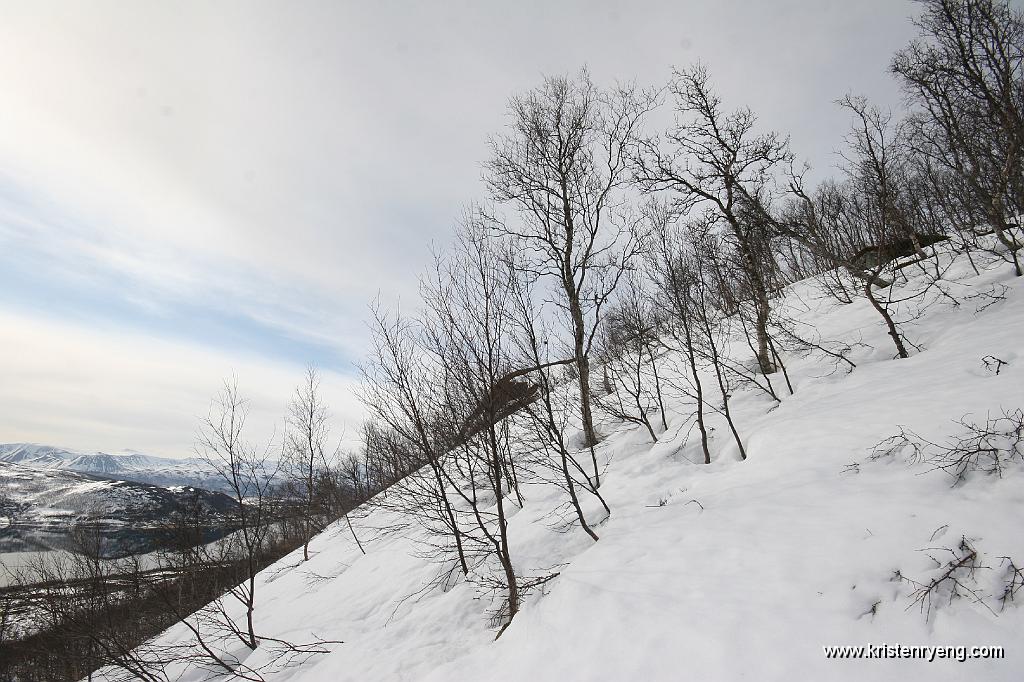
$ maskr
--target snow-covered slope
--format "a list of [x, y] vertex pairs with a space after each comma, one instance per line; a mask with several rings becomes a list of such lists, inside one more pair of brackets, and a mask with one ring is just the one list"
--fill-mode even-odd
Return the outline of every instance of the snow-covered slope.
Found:
[[[558, 576], [530, 594], [522, 610], [497, 642], [488, 617], [499, 604], [468, 582], [431, 588], [439, 567], [419, 557], [421, 530], [380, 534], [399, 520], [379, 508], [353, 520], [368, 552], [362, 556], [343, 525], [333, 526], [313, 541], [309, 563], [295, 552], [261, 574], [255, 615], [257, 632], [293, 641], [344, 640], [330, 651], [267, 678], [307, 682], [402, 680], [460, 681], [669, 680], [1020, 680], [1024, 652], [1024, 590], [1001, 603], [1013, 563], [1024, 567], [1024, 475], [1018, 458], [998, 475], [973, 474], [962, 484], [905, 450], [873, 459], [874, 445], [905, 427], [935, 442], [964, 433], [957, 421], [966, 415], [978, 422], [1024, 406], [1024, 283], [1002, 268], [976, 277], [966, 267], [950, 271], [961, 283], [950, 285], [960, 304], [940, 299], [904, 330], [922, 349], [898, 361], [875, 313], [863, 299], [843, 306], [822, 297], [810, 282], [792, 286], [784, 301], [790, 313], [827, 340], [853, 343], [851, 372], [819, 353], [785, 356], [795, 394], [778, 385], [781, 405], [751, 390], [736, 394], [733, 405], [749, 457], [742, 462], [722, 422], [715, 421], [712, 465], [699, 464], [699, 445], [687, 422], [691, 405], [676, 396], [667, 430], [654, 445], [640, 427], [606, 422], [598, 455], [609, 464], [602, 488], [613, 514], [596, 528], [601, 540], [593, 543], [576, 525], [558, 523], [562, 492], [537, 482], [524, 485], [525, 504], [511, 519], [512, 556], [523, 576], [559, 571]], [[829, 660], [825, 645], [1004, 646], [1004, 660]], [[939, 584], [928, 612], [913, 600], [916, 587], [937, 581], [966, 546], [976, 553], [978, 569], [962, 576], [964, 598], [950, 599], [947, 583]], [[231, 651], [254, 668], [266, 659], [266, 646], [250, 654], [237, 646]], [[164, 642], [189, 639], [181, 627], [161, 635]], [[984, 355], [1005, 361], [998, 374], [984, 367]], [[1006, 299], [994, 302], [984, 294], [1006, 286]], [[595, 522], [604, 515], [591, 503], [587, 513]], [[182, 680], [206, 679], [203, 672], [191, 671]]]
[[198, 458], [175, 459], [159, 457], [133, 452], [112, 454], [103, 452], [85, 452], [45, 445], [22, 443], [0, 444], [0, 461], [40, 469], [63, 470], [96, 475], [109, 478], [147, 483], [163, 486], [179, 486], [184, 485], [216, 490], [223, 489], [223, 482], [208, 463]]
[[145, 551], [160, 539], [160, 525], [169, 523], [173, 513], [196, 503], [213, 519], [233, 508], [233, 499], [222, 493], [181, 486], [166, 488], [150, 484], [118, 480], [54, 468], [41, 469], [0, 461], [0, 552], [64, 548], [69, 546], [72, 527], [84, 525], [97, 530], [104, 539], [104, 552], [115, 553]]

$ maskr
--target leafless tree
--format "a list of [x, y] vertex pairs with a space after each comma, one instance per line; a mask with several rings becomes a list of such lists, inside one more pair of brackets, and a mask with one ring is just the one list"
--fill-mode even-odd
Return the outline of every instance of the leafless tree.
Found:
[[458, 568], [465, 577], [471, 572], [465, 545], [465, 533], [459, 520], [448, 483], [444, 457], [452, 443], [443, 420], [446, 410], [444, 388], [438, 380], [444, 370], [424, 352], [424, 329], [415, 319], [388, 314], [378, 305], [373, 308], [372, 347], [370, 358], [361, 368], [364, 380], [361, 398], [371, 417], [371, 427], [366, 433], [367, 460], [375, 470], [386, 493], [375, 498], [375, 504], [394, 510], [425, 527], [438, 544], [430, 550], [433, 558], [445, 561], [454, 552]]
[[254, 650], [260, 645], [252, 622], [256, 603], [256, 580], [268, 536], [273, 524], [272, 494], [274, 483], [281, 466], [280, 459], [272, 460], [270, 446], [259, 448], [244, 439], [244, 430], [248, 412], [248, 402], [240, 395], [236, 379], [224, 381], [220, 391], [214, 399], [209, 415], [202, 419], [196, 446], [197, 454], [214, 468], [235, 503], [231, 525], [239, 530], [230, 537], [238, 545], [245, 568], [244, 580], [230, 590], [230, 595], [245, 608], [245, 624], [240, 626], [224, 612], [224, 625], [247, 647]]
[[[923, 286], [899, 292], [895, 288], [899, 265], [895, 260], [904, 255], [915, 254], [920, 265], [928, 260], [923, 247], [945, 237], [936, 234], [937, 226], [929, 217], [927, 189], [922, 187], [914, 162], [914, 154], [905, 122], [894, 122], [892, 116], [869, 104], [863, 97], [847, 96], [838, 102], [853, 115], [853, 123], [843, 155], [845, 181], [823, 183], [812, 198], [797, 183], [794, 190], [802, 199], [790, 218], [791, 224], [802, 224], [803, 238], [815, 252], [834, 262], [847, 264], [847, 271], [856, 272], [861, 281], [861, 291], [881, 318], [900, 358], [909, 357], [907, 344], [894, 313], [895, 304], [923, 296], [930, 286], [941, 280], [943, 274], [936, 261], [934, 271], [923, 271], [925, 281]], [[832, 291], [848, 297], [845, 284], [838, 278]]]
[[144, 572], [139, 557], [109, 558], [104, 556], [106, 542], [99, 528], [93, 525], [78, 525], [71, 530], [69, 552], [40, 554], [16, 574], [14, 584], [4, 589], [19, 603], [22, 615], [30, 618], [31, 627], [15, 641], [10, 642], [0, 661], [11, 679], [33, 681], [93, 679], [93, 672], [106, 665], [110, 670], [104, 678], [113, 681], [143, 680], [147, 682], [167, 682], [166, 668], [172, 660], [162, 648], [144, 641], [153, 633], [147, 623], [166, 623], [161, 614], [147, 598], [151, 589], [151, 577]]
[[914, 127], [915, 148], [936, 166], [949, 171], [955, 183], [963, 183], [965, 203], [970, 215], [990, 225], [1014, 266], [1017, 276], [1023, 273], [1019, 257], [1021, 240], [1012, 233], [1024, 211], [1024, 15], [1003, 0], [921, 0], [922, 14], [916, 21], [920, 35], [893, 58], [892, 71], [900, 78], [915, 114], [910, 120]]
[[725, 112], [720, 97], [713, 91], [706, 68], [697, 65], [675, 73], [669, 89], [675, 99], [676, 121], [662, 139], [645, 139], [637, 156], [636, 173], [642, 186], [649, 191], [667, 191], [674, 200], [676, 214], [693, 217], [697, 214], [728, 238], [725, 243], [736, 251], [738, 271], [753, 307], [752, 320], [756, 334], [756, 355], [761, 373], [768, 374], [777, 371], [769, 347], [770, 298], [776, 266], [768, 248], [773, 224], [769, 217], [776, 178], [792, 161], [787, 140], [774, 133], [756, 134], [756, 117], [750, 109]]
[[[666, 334], [685, 357], [688, 371], [686, 386], [674, 386], [695, 401], [694, 418], [701, 435], [701, 446], [705, 464], [710, 462], [708, 412], [718, 413], [724, 418], [742, 459], [746, 459], [746, 450], [738, 431], [730, 403], [737, 386], [743, 383], [753, 384], [772, 394], [770, 380], [767, 386], [761, 384], [735, 360], [729, 338], [735, 310], [731, 305], [720, 258], [726, 248], [722, 241], [728, 238], [716, 229], [717, 218], [702, 212], [695, 218], [682, 218], [669, 204], [655, 203], [648, 207], [652, 246], [648, 253], [650, 269], [658, 290], [664, 294], [672, 312], [665, 326]], [[709, 369], [722, 396], [719, 402], [710, 397], [702, 374]]]
[[388, 317], [375, 311], [375, 354], [364, 370], [368, 389], [363, 395], [375, 421], [367, 431], [367, 467], [384, 482], [384, 491], [373, 500], [428, 528], [423, 555], [446, 566], [454, 553], [467, 581], [503, 591], [505, 597], [494, 619], [505, 628], [519, 610], [522, 594], [538, 580], [520, 577], [512, 555], [508, 529], [509, 507], [523, 505], [512, 429], [516, 414], [536, 398], [537, 387], [525, 377], [539, 369], [518, 353], [513, 321], [517, 275], [507, 243], [493, 237], [490, 214], [475, 206], [466, 213], [451, 251], [437, 257], [433, 271], [421, 283], [423, 305], [416, 318]]
[[[467, 533], [475, 565], [474, 579], [499, 585], [505, 593], [504, 605], [497, 619], [505, 628], [519, 610], [522, 586], [511, 553], [508, 526], [508, 505], [522, 504], [510, 426], [514, 413], [533, 397], [534, 389], [529, 384], [507, 380], [516, 362], [511, 320], [514, 273], [509, 268], [500, 243], [488, 237], [489, 218], [476, 207], [470, 209], [461, 223], [454, 246], [445, 257], [438, 257], [433, 274], [422, 283], [425, 306], [424, 324], [426, 348], [443, 370], [439, 383], [445, 392], [443, 421], [449, 434], [446, 472], [448, 483], [468, 519]], [[493, 581], [487, 565], [493, 557], [500, 566], [500, 578]]]
[[363, 550], [348, 514], [355, 503], [347, 491], [356, 492], [350, 485], [357, 486], [360, 482], [342, 474], [340, 448], [329, 449], [330, 434], [329, 411], [321, 396], [320, 376], [315, 368], [310, 367], [288, 406], [286, 446], [283, 468], [286, 475], [286, 489], [301, 500], [301, 512], [299, 516], [304, 560], [309, 561], [309, 540], [329, 523], [343, 516], [358, 547]]
[[635, 275], [626, 279], [613, 306], [604, 320], [598, 339], [597, 357], [601, 363], [607, 385], [606, 390], [595, 396], [595, 402], [603, 410], [615, 418], [642, 425], [656, 443], [658, 439], [650, 414], [657, 412], [662, 432], [668, 428], [658, 357], [663, 349], [658, 332], [658, 321], [648, 293], [643, 290]]
[[725, 338], [726, 334], [725, 316], [721, 304], [716, 304], [715, 257], [721, 251], [719, 238], [706, 221], [689, 222], [689, 247], [685, 256], [689, 264], [689, 268], [680, 273], [690, 290], [689, 314], [694, 321], [698, 339], [698, 347], [712, 370], [720, 392], [721, 402], [715, 409], [725, 418], [741, 458], [745, 461], [747, 453], [735, 422], [729, 402], [733, 396], [733, 380], [728, 370]]
[[[330, 645], [341, 643], [316, 638], [311, 642], [298, 643], [271, 636], [267, 632], [253, 633], [263, 653], [261, 663], [256, 665], [246, 662], [248, 650], [240, 656], [237, 652], [240, 642], [248, 649], [246, 634], [236, 622], [230, 603], [237, 600], [248, 610], [248, 603], [242, 601], [242, 596], [255, 594], [247, 582], [253, 570], [252, 557], [246, 552], [240, 531], [210, 543], [207, 533], [209, 519], [203, 509], [196, 505], [188, 505], [177, 513], [168, 528], [173, 532], [171, 547], [161, 553], [157, 573], [168, 578], [152, 582], [150, 604], [154, 604], [166, 626], [174, 625], [187, 635], [168, 642], [153, 640], [148, 643], [150, 655], [173, 662], [177, 669], [202, 671], [211, 676], [255, 682], [264, 682], [267, 674], [297, 666], [312, 656], [330, 652]], [[256, 559], [255, 571], [262, 570], [300, 546], [279, 534], [268, 532]]]
[[[362, 423], [362, 447], [357, 468], [361, 470], [361, 476], [365, 482], [366, 499], [372, 497], [374, 493], [384, 491], [422, 465], [422, 461], [413, 457], [407, 457], [401, 444], [401, 436], [382, 421], [371, 416]], [[363, 400], [371, 396], [364, 393]]]
[[297, 388], [288, 408], [286, 447], [284, 463], [285, 471], [296, 492], [301, 496], [302, 510], [301, 514], [303, 559], [309, 561], [309, 542], [313, 534], [321, 529], [323, 522], [323, 509], [318, 509], [317, 485], [320, 472], [328, 468], [328, 455], [326, 451], [329, 430], [327, 410], [320, 396], [320, 379], [317, 371], [309, 366], [301, 384]]
[[845, 157], [851, 192], [848, 196], [847, 210], [839, 215], [854, 222], [852, 233], [862, 235], [865, 245], [860, 253], [864, 254], [866, 269], [871, 275], [871, 281], [865, 283], [864, 294], [883, 320], [900, 358], [908, 357], [906, 346], [890, 311], [891, 295], [886, 299], [875, 293], [874, 285], [893, 256], [885, 252], [886, 246], [902, 238], [912, 237], [916, 251], [922, 250], [913, 226], [909, 224], [905, 201], [907, 197], [905, 133], [902, 127], [892, 125], [891, 116], [870, 105], [863, 98], [847, 96], [839, 103], [854, 114], [855, 121], [848, 139], [849, 151]]
[[700, 435], [701, 449], [705, 463], [710, 464], [709, 433], [705, 418], [705, 391], [701, 373], [700, 353], [698, 346], [700, 335], [695, 322], [696, 306], [694, 297], [699, 291], [699, 284], [694, 275], [693, 260], [687, 258], [687, 243], [684, 236], [677, 226], [675, 213], [665, 203], [650, 203], [647, 212], [651, 237], [651, 246], [647, 253], [647, 261], [657, 290], [672, 312], [666, 330], [686, 359], [688, 388], [687, 392], [694, 401], [694, 418]]
[[[584, 70], [575, 79], [549, 76], [540, 87], [512, 99], [510, 106], [511, 121], [507, 132], [492, 140], [492, 157], [486, 167], [485, 178], [494, 201], [516, 208], [515, 221], [495, 222], [495, 232], [508, 238], [524, 256], [523, 265], [530, 273], [551, 282], [552, 301], [566, 318], [579, 389], [580, 414], [586, 446], [593, 446], [598, 440], [591, 409], [590, 352], [606, 303], [637, 252], [636, 220], [624, 195], [630, 179], [628, 160], [642, 118], [652, 105], [653, 97], [628, 86], [605, 92], [596, 87]], [[593, 480], [601, 482], [596, 457], [592, 452]]]
[[[588, 493], [600, 502], [606, 514], [612, 513], [599, 489], [598, 480], [578, 457], [579, 452], [569, 441], [571, 415], [578, 409], [573, 400], [578, 398], [578, 392], [568, 390], [567, 384], [575, 380], [561, 371], [575, 365], [574, 360], [553, 356], [554, 334], [546, 320], [532, 277], [520, 268], [513, 268], [518, 274], [514, 300], [517, 330], [516, 338], [529, 369], [523, 376], [529, 376], [538, 386], [538, 398], [525, 408], [530, 421], [522, 436], [523, 447], [535, 453], [534, 462], [537, 475], [564, 490], [574, 514], [582, 529], [596, 542], [599, 538], [583, 509], [580, 492]], [[591, 449], [592, 463], [597, 462]]]

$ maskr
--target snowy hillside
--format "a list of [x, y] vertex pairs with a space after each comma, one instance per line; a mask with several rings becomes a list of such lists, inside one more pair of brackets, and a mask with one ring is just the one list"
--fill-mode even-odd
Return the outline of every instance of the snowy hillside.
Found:
[[[607, 467], [601, 489], [612, 511], [610, 517], [591, 499], [584, 509], [601, 538], [595, 543], [564, 515], [564, 494], [552, 486], [524, 480], [524, 504], [510, 520], [511, 553], [522, 576], [559, 574], [528, 593], [522, 610], [496, 642], [491, 616], [501, 604], [492, 593], [461, 580], [443, 590], [436, 581], [440, 567], [421, 558], [425, 536], [415, 527], [386, 534], [402, 520], [378, 508], [352, 517], [367, 552], [362, 555], [342, 522], [314, 539], [309, 563], [295, 552], [261, 574], [255, 612], [257, 633], [292, 641], [343, 640], [329, 652], [264, 675], [270, 680], [304, 681], [454, 680], [796, 680], [1019, 679], [1024, 648], [1023, 534], [1024, 493], [1020, 443], [1011, 442], [997, 473], [984, 458], [958, 482], [955, 469], [939, 469], [941, 445], [964, 436], [967, 428], [1024, 407], [1024, 281], [1003, 267], [976, 277], [964, 263], [946, 277], [959, 304], [938, 298], [903, 330], [921, 349], [897, 361], [879, 319], [864, 299], [840, 306], [807, 281], [788, 288], [784, 302], [789, 314], [816, 331], [821, 344], [850, 343], [853, 369], [818, 351], [784, 357], [794, 393], [779, 389], [780, 404], [748, 389], [731, 401], [749, 458], [742, 462], [722, 420], [712, 419], [712, 464], [703, 465], [688, 401], [670, 396], [669, 428], [653, 444], [643, 427], [604, 420], [598, 454]], [[1003, 646], [1005, 660], [828, 660], [823, 646]], [[934, 445], [876, 446], [903, 428]], [[230, 651], [252, 668], [266, 661], [267, 645], [251, 653], [239, 646]], [[164, 634], [161, 642], [189, 641], [181, 627]], [[207, 679], [208, 672], [192, 670], [182, 680]]]
[[0, 552], [63, 548], [69, 545], [71, 528], [82, 524], [98, 530], [105, 539], [105, 552], [146, 551], [159, 534], [158, 526], [169, 522], [173, 513], [197, 502], [207, 513], [222, 514], [233, 508], [233, 501], [226, 494], [185, 487], [165, 488], [156, 485], [110, 479], [61, 469], [40, 469], [0, 461]]
[[0, 444], [0, 461], [39, 469], [66, 470], [121, 480], [126, 480], [165, 486], [187, 485], [214, 490], [222, 489], [223, 484], [221, 478], [209, 464], [197, 458], [176, 459], [159, 457], [133, 452], [111, 454], [103, 452], [85, 452], [45, 445], [22, 443]]

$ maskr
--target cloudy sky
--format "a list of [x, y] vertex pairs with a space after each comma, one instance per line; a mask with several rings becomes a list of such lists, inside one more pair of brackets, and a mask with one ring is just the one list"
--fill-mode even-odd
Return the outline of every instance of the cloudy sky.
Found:
[[379, 294], [385, 302], [411, 299], [432, 244], [443, 245], [461, 206], [482, 194], [479, 177], [488, 135], [502, 129], [508, 97], [538, 84], [543, 74], [574, 72], [586, 64], [597, 83], [636, 79], [641, 84], [664, 84], [672, 66], [705, 61], [728, 105], [752, 105], [765, 126], [791, 133], [796, 152], [827, 172], [848, 120], [831, 102], [850, 90], [895, 108], [900, 93], [885, 71], [890, 55], [911, 37], [913, 4], [899, 0], [591, 2], [529, 1], [361, 2], [290, 0], [276, 2], [4, 1], [0, 3], [0, 442], [31, 441], [83, 449], [132, 449], [172, 456], [190, 455], [197, 420], [222, 379], [233, 372], [253, 403], [253, 438], [267, 438], [308, 362], [321, 367], [339, 431], [356, 435], [361, 410], [352, 393], [365, 344], [367, 304]]

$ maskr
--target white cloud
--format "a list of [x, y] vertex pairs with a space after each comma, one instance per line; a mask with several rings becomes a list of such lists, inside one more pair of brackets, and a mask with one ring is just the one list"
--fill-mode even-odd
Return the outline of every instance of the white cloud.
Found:
[[[831, 101], [851, 89], [895, 106], [898, 89], [885, 72], [889, 57], [914, 31], [905, 18], [914, 12], [913, 3], [888, 0], [754, 3], [743, 0], [636, 2], [345, 2], [306, 0], [294, 2], [69, 0], [41, 3], [4, 2], [0, 33], [0, 189], [30, 197], [29, 213], [12, 220], [9, 207], [0, 206], [0, 246], [11, 259], [32, 260], [44, 277], [70, 289], [119, 282], [97, 291], [139, 310], [139, 320], [169, 308], [202, 305], [298, 341], [292, 360], [311, 342], [356, 360], [363, 353], [365, 305], [379, 291], [385, 301], [414, 299], [417, 273], [428, 263], [431, 240], [443, 242], [463, 203], [481, 197], [480, 164], [487, 156], [487, 136], [502, 128], [508, 97], [539, 82], [544, 73], [574, 72], [585, 63], [598, 83], [634, 79], [643, 84], [662, 84], [673, 66], [704, 60], [729, 105], [750, 104], [768, 127], [792, 133], [796, 151], [827, 167], [848, 123]], [[3, 340], [2, 424], [12, 436], [82, 447], [130, 447], [177, 452], [189, 442], [196, 405], [202, 408], [219, 380], [234, 367], [244, 385], [248, 374], [267, 400], [287, 394], [296, 376], [279, 361], [248, 357], [243, 371], [235, 354], [157, 338], [89, 329], [104, 318], [99, 305], [76, 321], [50, 322], [19, 312], [0, 313], [20, 325]], [[12, 311], [47, 302], [21, 301]]]
[[643, 83], [663, 83], [671, 65], [705, 59], [730, 103], [753, 105], [768, 125], [794, 132], [797, 147], [820, 163], [839, 142], [846, 120], [830, 102], [852, 88], [894, 104], [897, 89], [885, 73], [889, 54], [913, 31], [905, 19], [912, 6], [894, 2], [747, 3], [736, 0], [723, 3], [482, 3], [340, 3], [156, 2], [36, 3], [8, 5], [0, 29], [0, 75], [5, 99], [0, 111], [0, 162], [12, 175], [41, 188], [106, 233], [108, 245], [131, 258], [158, 253], [164, 265], [201, 278], [191, 258], [225, 259], [230, 265], [285, 277], [321, 292], [365, 297], [378, 289], [411, 292], [409, 269], [425, 264], [428, 240], [443, 236], [460, 203], [479, 197], [479, 163], [486, 158], [486, 136], [502, 126], [506, 99], [514, 92], [535, 85], [543, 72], [574, 71], [586, 62], [599, 81], [636, 78]]
[[[41, 317], [0, 311], [0, 377], [0, 442], [36, 442], [82, 449], [107, 450], [135, 449], [164, 456], [189, 456], [199, 417], [207, 414], [210, 402], [223, 380], [234, 372], [242, 393], [251, 400], [249, 435], [255, 442], [265, 442], [281, 430], [285, 408], [305, 368], [270, 362], [263, 358], [170, 342], [115, 328], [90, 329]], [[323, 397], [332, 406], [334, 435], [352, 441], [358, 438], [363, 411], [354, 394], [356, 379], [329, 372], [323, 374]]]

